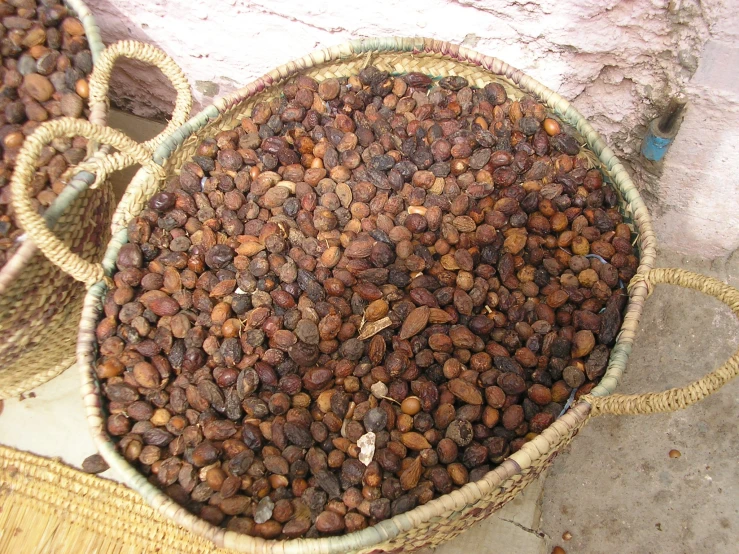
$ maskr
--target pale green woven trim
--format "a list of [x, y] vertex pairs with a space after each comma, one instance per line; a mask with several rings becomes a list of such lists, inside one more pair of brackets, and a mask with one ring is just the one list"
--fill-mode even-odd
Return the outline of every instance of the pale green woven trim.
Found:
[[126, 228], [123, 228], [115, 233], [108, 244], [101, 264], [106, 275], [112, 276], [116, 268], [116, 261], [118, 253], [123, 245], [128, 242], [128, 232]]
[[[76, 201], [80, 194], [89, 188], [95, 180], [95, 176], [86, 170], [74, 176], [45, 212], [44, 217], [49, 228], [53, 229], [58, 220], [66, 210], [70, 206]], [[82, 23], [93, 58], [93, 64], [104, 47], [96, 21], [86, 4], [80, 0], [64, 0], [65, 4], [75, 13]]]
[[82, 171], [76, 175], [65, 187], [45, 212], [43, 216], [49, 229], [53, 229], [60, 218], [66, 210], [79, 196], [83, 192], [88, 189], [95, 179], [95, 175], [86, 171]]
[[79, 0], [64, 0], [64, 2], [69, 8], [75, 12], [83, 25], [88, 42], [93, 58], [94, 63], [105, 47], [101, 37], [100, 30], [92, 13], [83, 1]]
[[182, 145], [186, 139], [196, 132], [204, 127], [211, 121], [220, 117], [221, 113], [215, 105], [210, 105], [194, 116], [179, 128], [166, 137], [155, 151], [153, 155], [154, 161], [160, 165], [164, 165], [164, 163], [174, 151]]
[[[106, 460], [110, 467], [123, 477], [125, 484], [140, 494], [147, 503], [166, 517], [175, 521], [189, 518], [189, 529], [217, 544], [222, 544], [225, 530], [214, 527], [186, 511], [168, 499], [124, 458], [118, 454], [106, 433], [99, 385], [94, 373], [95, 355], [95, 331], [98, 319], [103, 310], [102, 304], [107, 291], [105, 283], [101, 281], [91, 286], [84, 299], [82, 316], [80, 320], [77, 347], [77, 361], [81, 382], [81, 393], [88, 423], [92, 432], [92, 437], [98, 450]], [[126, 242], [125, 230], [121, 230], [114, 238], [107, 252], [105, 264], [114, 263], [115, 253], [120, 246], [121, 241]]]

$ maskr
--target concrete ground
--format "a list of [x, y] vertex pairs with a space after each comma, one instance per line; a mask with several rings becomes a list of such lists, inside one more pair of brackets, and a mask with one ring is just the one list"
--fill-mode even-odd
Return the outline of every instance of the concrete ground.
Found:
[[[590, 421], [546, 475], [500, 511], [432, 552], [436, 554], [454, 554], [467, 551], [483, 554], [546, 554], [559, 545], [568, 553], [723, 554], [737, 552], [731, 537], [739, 534], [739, 439], [736, 434], [738, 383], [734, 382], [698, 405], [672, 415], [602, 417]], [[648, 300], [626, 376], [618, 392], [633, 393], [662, 390], [686, 384], [722, 364], [739, 345], [739, 323], [719, 302], [676, 287], [660, 286]], [[35, 397], [7, 400], [0, 416], [0, 443], [48, 456], [57, 456], [66, 462], [77, 466], [94, 451], [78, 392], [79, 376], [73, 368], [34, 391]], [[710, 262], [662, 252], [656, 265], [699, 271], [739, 286], [739, 253], [728, 259]], [[152, 137], [162, 126], [138, 118], [114, 113], [110, 122], [140, 141]], [[113, 181], [120, 195], [132, 170]], [[670, 459], [668, 452], [676, 448], [682, 456]], [[561, 538], [566, 531], [573, 536], [568, 542]], [[111, 469], [102, 476], [117, 479]]]
[[[154, 137], [164, 129], [165, 125], [159, 122], [153, 121], [114, 109], [109, 112], [108, 124], [115, 129], [119, 129], [138, 142], [144, 142]], [[111, 178], [114, 189], [118, 198], [120, 198], [133, 177], [140, 166], [137, 165], [115, 173]]]
[[[736, 432], [739, 382], [734, 381], [704, 401], [681, 412], [646, 416], [603, 416], [589, 422], [562, 456], [555, 461], [545, 481], [540, 529], [546, 535], [550, 546], [561, 545], [568, 553], [673, 554], [727, 554], [737, 552], [736, 538], [739, 534], [739, 437]], [[664, 285], [658, 287], [647, 302], [626, 375], [618, 392], [632, 394], [685, 385], [723, 364], [739, 345], [739, 323], [722, 303], [695, 292]], [[715, 276], [739, 288], [739, 252], [727, 259], [710, 262], [662, 252], [656, 265], [683, 268]], [[668, 457], [672, 448], [682, 453], [678, 459]], [[566, 542], [560, 537], [568, 530], [573, 538]]]

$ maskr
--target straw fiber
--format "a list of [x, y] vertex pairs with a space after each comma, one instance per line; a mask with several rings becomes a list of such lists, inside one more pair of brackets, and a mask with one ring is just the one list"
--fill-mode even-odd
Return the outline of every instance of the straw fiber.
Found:
[[[423, 72], [435, 79], [454, 74], [464, 76], [476, 87], [493, 81], [502, 83], [514, 99], [529, 93], [546, 104], [589, 150], [585, 156], [602, 170], [606, 179], [619, 195], [621, 211], [632, 227], [640, 255], [639, 274], [648, 275], [655, 258], [655, 238], [647, 209], [624, 168], [591, 125], [563, 98], [504, 62], [449, 43], [421, 38], [380, 38], [359, 40], [318, 51], [282, 66], [208, 107], [164, 140], [154, 153], [153, 160], [164, 168], [164, 176], [147, 168], [139, 170], [112, 218], [113, 237], [100, 266], [108, 277], [114, 269], [117, 253], [126, 240], [128, 222], [140, 212], [148, 200], [194, 153], [201, 140], [238, 125], [250, 112], [255, 103], [279, 95], [281, 84], [302, 73], [320, 80], [330, 77], [353, 75], [369, 63], [398, 75], [413, 71]], [[104, 429], [105, 416], [94, 369], [96, 354], [95, 330], [107, 286], [104, 279], [90, 286], [84, 305], [78, 337], [78, 365], [83, 380], [82, 392], [93, 437], [102, 456], [144, 500], [166, 518], [221, 547], [231, 548], [240, 552], [263, 552], [287, 554], [409, 551], [442, 543], [498, 509], [537, 477], [572, 438], [589, 417], [590, 404], [582, 402], [573, 407], [546, 430], [479, 481], [367, 529], [337, 537], [283, 541], [266, 541], [217, 528], [185, 510], [152, 485], [117, 453], [113, 442]], [[643, 279], [632, 286], [623, 326], [611, 356], [607, 373], [591, 394], [592, 399], [609, 395], [616, 387], [625, 368], [648, 289]]]
[[[84, 287], [44, 258], [31, 240], [26, 240], [0, 270], [0, 399], [17, 395], [49, 380], [74, 363], [74, 335], [79, 311], [85, 292]], [[109, 236], [106, 231], [114, 206], [113, 190], [107, 184], [96, 191], [86, 191], [90, 175], [78, 175], [45, 213], [45, 219], [49, 226], [55, 228], [59, 238], [80, 256], [89, 260], [99, 259]], [[97, 25], [85, 4], [79, 0], [66, 0], [67, 6], [76, 13], [83, 25], [95, 63], [104, 48]], [[99, 124], [105, 124], [106, 112], [100, 112]]]
[[[138, 154], [137, 162], [151, 165], [153, 174], [159, 170], [149, 162], [152, 150], [164, 140], [172, 127], [179, 126], [187, 119], [192, 102], [186, 78], [177, 65], [159, 49], [131, 41], [119, 42], [104, 50], [98, 32], [86, 8], [76, 0], [70, 0], [68, 5], [77, 9], [87, 30], [96, 65], [90, 80], [90, 122], [61, 118], [41, 125], [34, 134], [28, 137], [18, 157], [11, 184], [15, 216], [29, 238], [0, 272], [0, 399], [17, 395], [49, 380], [74, 363], [76, 330], [87, 284], [99, 281], [104, 275], [98, 263], [110, 238], [110, 223], [114, 205], [112, 189], [105, 177], [112, 171], [131, 164], [135, 160], [120, 153], [108, 154], [109, 146], [119, 146], [114, 140], [103, 141], [108, 108], [107, 91], [112, 68], [118, 58], [126, 56], [158, 66], [172, 82], [177, 92], [177, 101], [169, 127], [156, 138], [139, 146], [129, 139], [121, 146]], [[84, 136], [90, 140], [92, 155], [69, 173], [77, 173], [42, 218], [32, 208], [26, 187], [33, 177], [41, 148], [51, 141], [51, 133], [55, 136]]]
[[[672, 412], [686, 408], [714, 393], [739, 374], [739, 349], [722, 366], [700, 379], [686, 386], [667, 390], [663, 392], [632, 395], [614, 394], [606, 397], [594, 398], [586, 396], [582, 399], [592, 404], [592, 415], [606, 414], [623, 415], [640, 415]], [[650, 292], [654, 285], [662, 283], [693, 289], [715, 298], [728, 306], [735, 316], [739, 317], [739, 291], [721, 281], [688, 271], [677, 269], [658, 268], [633, 276], [632, 285], [642, 281]]]
[[136, 492], [118, 483], [87, 474], [56, 461], [6, 447], [0, 447], [0, 552], [72, 554], [92, 553], [107, 554], [132, 554], [155, 552], [163, 554], [196, 554], [225, 553], [211, 543], [180, 528], [165, 519], [145, 503]]

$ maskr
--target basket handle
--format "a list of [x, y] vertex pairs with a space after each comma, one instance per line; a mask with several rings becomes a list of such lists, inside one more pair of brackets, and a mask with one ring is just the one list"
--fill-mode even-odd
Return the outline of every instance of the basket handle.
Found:
[[[663, 392], [631, 395], [615, 394], [603, 397], [590, 395], [585, 395], [581, 399], [591, 404], [591, 415], [611, 414], [616, 415], [641, 415], [671, 412], [686, 408], [712, 394], [739, 374], [739, 349], [720, 367], [707, 375], [683, 387], [675, 388]], [[642, 274], [634, 275], [630, 287], [639, 284], [645, 284], [649, 293], [656, 284], [670, 284], [699, 291], [718, 299], [729, 307], [735, 315], [739, 318], [739, 290], [716, 279], [680, 269], [656, 268]]]
[[[121, 58], [127, 58], [148, 63], [158, 68], [172, 84], [176, 93], [175, 104], [171, 118], [164, 130], [155, 137], [141, 144], [152, 154], [161, 143], [174, 131], [187, 121], [192, 105], [192, 96], [187, 79], [180, 67], [162, 50], [152, 45], [130, 40], [117, 42], [105, 48], [96, 60], [89, 82], [89, 106], [90, 110], [89, 121], [105, 127], [109, 110], [109, 99], [108, 95], [111, 75], [116, 62]], [[62, 177], [68, 182], [73, 176], [81, 171], [96, 173], [96, 178], [89, 188], [97, 188], [105, 176], [95, 172], [100, 157], [112, 157], [114, 165], [124, 164], [121, 168], [133, 165], [133, 161], [121, 152], [109, 153], [107, 146], [98, 151], [99, 144], [92, 140], [89, 145], [88, 152], [90, 158], [67, 170]], [[77, 188], [84, 190], [88, 187], [87, 183], [77, 183]]]
[[123, 57], [148, 63], [158, 68], [172, 84], [176, 92], [175, 106], [169, 123], [161, 133], [152, 139], [143, 143], [144, 147], [152, 153], [165, 138], [187, 121], [192, 105], [192, 97], [188, 81], [180, 67], [164, 52], [155, 46], [135, 41], [127, 40], [117, 42], [107, 47], [100, 55], [96, 61], [89, 82], [89, 101], [90, 113], [89, 120], [96, 124], [105, 125], [109, 104], [108, 95], [111, 75], [116, 62]]
[[[67, 170], [63, 177], [76, 195], [89, 188], [96, 188], [112, 172], [139, 163], [160, 179], [163, 175], [162, 167], [152, 161], [152, 153], [172, 132], [186, 122], [192, 105], [192, 97], [186, 77], [180, 68], [166, 53], [154, 46], [134, 41], [120, 41], [106, 48], [97, 59], [89, 83], [90, 122], [65, 118], [42, 124], [25, 142], [18, 157], [11, 185], [12, 201], [18, 222], [32, 242], [54, 264], [77, 280], [90, 286], [104, 278], [105, 272], [100, 264], [86, 261], [74, 253], [52, 233], [47, 224], [31, 207], [28, 189], [41, 148], [57, 137], [85, 136], [91, 143], [106, 145], [82, 163]], [[176, 100], [171, 120], [163, 131], [151, 140], [139, 144], [122, 133], [105, 126], [109, 104], [108, 95], [111, 73], [116, 62], [121, 56], [149, 63], [161, 70], [175, 88]], [[71, 178], [82, 171], [88, 171], [96, 176], [91, 186], [88, 180]], [[119, 151], [107, 153], [110, 145]]]
[[49, 229], [44, 219], [33, 209], [28, 192], [28, 186], [35, 172], [35, 166], [44, 146], [50, 143], [54, 138], [82, 136], [116, 148], [120, 154], [93, 158], [82, 165], [93, 165], [98, 178], [116, 170], [122, 169], [137, 162], [159, 179], [164, 179], [164, 169], [154, 162], [149, 149], [135, 141], [120, 131], [91, 123], [85, 120], [65, 117], [41, 124], [25, 141], [17, 157], [16, 167], [11, 180], [11, 193], [13, 206], [18, 222], [28, 236], [47, 258], [58, 267], [73, 277], [89, 286], [105, 278], [103, 267], [98, 263], [88, 262], [76, 254]]

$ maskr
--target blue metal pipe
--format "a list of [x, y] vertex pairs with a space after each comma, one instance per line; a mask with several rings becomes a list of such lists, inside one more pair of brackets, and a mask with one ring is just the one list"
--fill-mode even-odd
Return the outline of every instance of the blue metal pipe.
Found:
[[646, 135], [644, 138], [641, 149], [641, 154], [649, 160], [657, 162], [663, 159], [669, 147], [674, 140], [676, 133], [671, 136], [666, 136], [658, 130], [658, 126], [660, 117], [651, 121]]
[[657, 162], [662, 160], [677, 134], [685, 107], [687, 102], [683, 97], [676, 97], [671, 100], [666, 111], [662, 116], [651, 121], [641, 147], [641, 153], [646, 159]]

